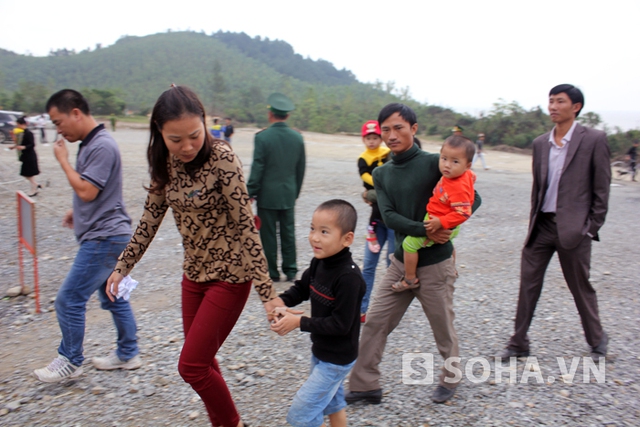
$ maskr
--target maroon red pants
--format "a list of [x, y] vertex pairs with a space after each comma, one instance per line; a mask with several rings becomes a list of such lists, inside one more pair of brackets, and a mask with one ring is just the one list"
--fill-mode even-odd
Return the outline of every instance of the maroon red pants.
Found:
[[196, 283], [183, 276], [182, 285], [182, 311], [185, 342], [179, 359], [178, 370], [183, 379], [198, 393], [205, 405], [211, 422], [213, 426], [236, 427], [240, 418], [216, 360], [215, 355], [233, 328], [245, 305], [251, 288], [251, 282], [240, 284], [231, 284], [223, 282]]

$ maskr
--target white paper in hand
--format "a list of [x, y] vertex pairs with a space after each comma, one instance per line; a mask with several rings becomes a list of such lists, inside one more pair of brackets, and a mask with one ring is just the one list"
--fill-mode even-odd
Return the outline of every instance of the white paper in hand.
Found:
[[[133, 279], [129, 276], [124, 277], [120, 283], [118, 289], [118, 293], [116, 298], [122, 298], [125, 300], [129, 300], [131, 292], [136, 288], [139, 282], [138, 282]], [[113, 283], [111, 287], [111, 292], [113, 292]]]

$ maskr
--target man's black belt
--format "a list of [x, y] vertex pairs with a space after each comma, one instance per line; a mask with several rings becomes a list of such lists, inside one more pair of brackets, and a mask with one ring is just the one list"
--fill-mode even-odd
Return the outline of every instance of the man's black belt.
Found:
[[541, 217], [545, 219], [555, 223], [556, 221], [556, 213], [554, 212], [540, 212]]

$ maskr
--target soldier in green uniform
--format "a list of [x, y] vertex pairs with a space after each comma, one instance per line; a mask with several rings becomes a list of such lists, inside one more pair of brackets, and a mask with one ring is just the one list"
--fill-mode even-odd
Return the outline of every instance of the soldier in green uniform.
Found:
[[269, 275], [275, 281], [281, 280], [277, 262], [277, 241], [276, 224], [279, 224], [280, 240], [282, 259], [282, 271], [290, 282], [297, 274], [294, 214], [295, 202], [301, 190], [306, 164], [305, 149], [302, 135], [285, 124], [289, 114], [295, 107], [291, 100], [281, 93], [274, 93], [268, 97], [270, 127], [255, 134], [253, 160], [250, 177], [247, 186], [249, 197], [257, 199], [258, 215], [261, 220], [260, 234], [269, 269]]

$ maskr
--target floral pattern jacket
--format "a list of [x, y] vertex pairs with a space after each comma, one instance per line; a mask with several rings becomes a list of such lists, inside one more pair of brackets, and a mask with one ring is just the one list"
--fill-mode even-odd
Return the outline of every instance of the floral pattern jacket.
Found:
[[268, 273], [268, 269], [260, 238], [255, 225], [241, 164], [235, 153], [222, 141], [214, 141], [210, 159], [190, 177], [183, 162], [171, 155], [168, 160], [170, 181], [161, 194], [148, 193], [142, 217], [128, 245], [119, 258], [115, 270], [126, 277], [143, 255], [156, 234], [169, 207], [171, 207], [178, 230], [182, 237], [184, 253], [183, 269], [187, 278], [198, 283], [221, 281], [233, 284], [253, 281], [254, 287], [263, 303], [277, 296]]

